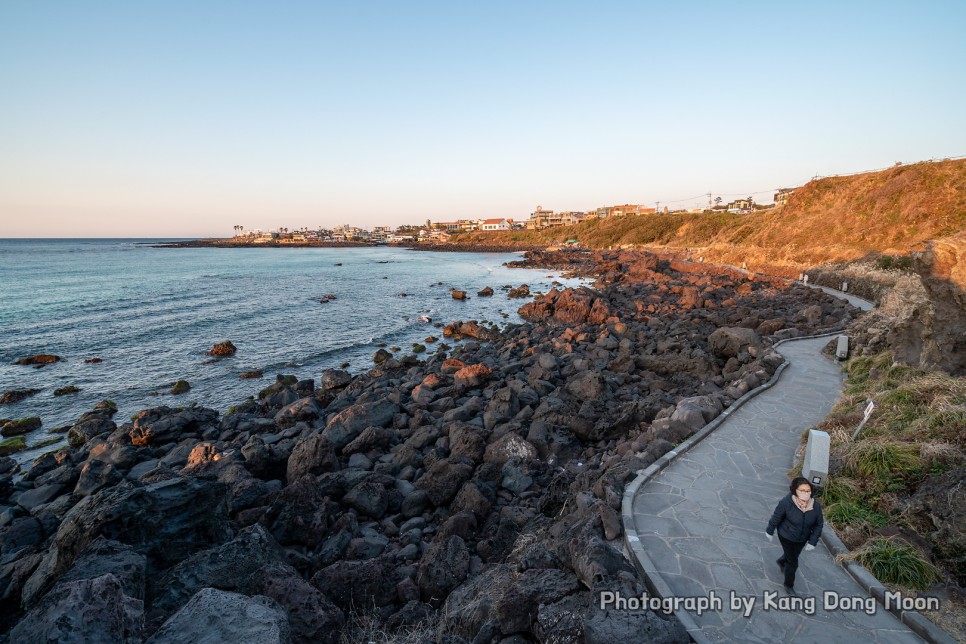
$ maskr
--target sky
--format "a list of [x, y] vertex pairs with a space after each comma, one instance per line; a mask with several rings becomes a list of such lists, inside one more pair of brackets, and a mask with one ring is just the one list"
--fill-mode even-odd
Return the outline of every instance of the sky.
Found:
[[337, 2], [0, 0], [0, 237], [229, 237], [237, 224], [251, 229], [388, 225], [496, 217], [526, 219], [538, 205], [555, 210], [585, 210], [626, 203], [684, 208], [707, 204], [707, 192], [726, 201], [751, 195], [760, 203], [770, 202], [775, 188], [802, 185], [813, 177], [867, 171], [904, 163], [966, 155], [966, 4], [960, 0], [813, 2], [584, 2], [523, 0], [480, 2]]

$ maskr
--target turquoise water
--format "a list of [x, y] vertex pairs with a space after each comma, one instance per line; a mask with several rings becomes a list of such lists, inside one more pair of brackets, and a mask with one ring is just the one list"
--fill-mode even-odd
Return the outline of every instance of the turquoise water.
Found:
[[[46, 430], [68, 424], [103, 398], [118, 402], [120, 423], [139, 409], [160, 405], [178, 406], [196, 402], [222, 412], [271, 383], [278, 372], [316, 380], [323, 369], [349, 362], [352, 373], [370, 369], [377, 342], [407, 350], [430, 334], [442, 338], [442, 330], [418, 319], [426, 315], [439, 322], [475, 319], [504, 323], [520, 321], [515, 312], [524, 301], [507, 299], [500, 286], [528, 283], [533, 291], [546, 291], [559, 275], [549, 272], [505, 268], [501, 264], [519, 257], [511, 253], [434, 253], [392, 248], [154, 249], [143, 240], [84, 240], [0, 240], [0, 391], [40, 387], [40, 393], [17, 404], [0, 406], [0, 417], [40, 416], [45, 426], [29, 437], [30, 444], [46, 438]], [[66, 360], [40, 369], [13, 365], [15, 359], [40, 353], [54, 353]], [[216, 342], [230, 339], [239, 349], [233, 358], [213, 360], [204, 353]], [[163, 395], [177, 379], [189, 380], [192, 390], [183, 396]], [[467, 290], [472, 298], [464, 303], [451, 299], [450, 287]], [[54, 389], [70, 385], [82, 388], [79, 394], [54, 397]], [[241, 372], [263, 369], [264, 379], [238, 380]], [[498, 290], [492, 298], [474, 297], [486, 285]], [[334, 293], [336, 300], [320, 305], [320, 296]], [[104, 360], [97, 365], [84, 362], [94, 357]]]

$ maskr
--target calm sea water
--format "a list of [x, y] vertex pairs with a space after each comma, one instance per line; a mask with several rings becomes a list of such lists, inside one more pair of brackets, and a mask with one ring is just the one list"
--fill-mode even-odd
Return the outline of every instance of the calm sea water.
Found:
[[[534, 291], [546, 291], [559, 276], [551, 272], [504, 268], [502, 263], [518, 258], [517, 254], [437, 253], [388, 248], [188, 249], [154, 249], [144, 240], [0, 240], [0, 391], [40, 387], [41, 393], [14, 405], [0, 406], [0, 418], [41, 417], [44, 427], [27, 438], [30, 444], [49, 438], [47, 430], [68, 424], [103, 398], [116, 401], [120, 410], [115, 420], [123, 423], [137, 410], [158, 405], [180, 406], [193, 402], [224, 411], [271, 383], [278, 372], [317, 379], [321, 371], [348, 362], [352, 373], [370, 369], [377, 342], [407, 350], [430, 334], [442, 338], [442, 330], [419, 320], [424, 315], [438, 322], [475, 319], [518, 323], [517, 310], [524, 300], [509, 300], [498, 287], [528, 283]], [[40, 353], [54, 353], [66, 361], [40, 368], [13, 365], [16, 359]], [[204, 353], [216, 342], [230, 339], [239, 349], [233, 358], [213, 360]], [[177, 379], [189, 380], [191, 391], [178, 397], [166, 394]], [[469, 291], [471, 299], [462, 303], [451, 299], [450, 286]], [[79, 393], [55, 398], [54, 389], [70, 385], [81, 388]], [[239, 380], [240, 373], [263, 369], [264, 379]], [[486, 285], [498, 290], [492, 298], [474, 297]], [[335, 294], [336, 300], [320, 305], [320, 296]], [[89, 358], [102, 358], [99, 364], [84, 363]]]

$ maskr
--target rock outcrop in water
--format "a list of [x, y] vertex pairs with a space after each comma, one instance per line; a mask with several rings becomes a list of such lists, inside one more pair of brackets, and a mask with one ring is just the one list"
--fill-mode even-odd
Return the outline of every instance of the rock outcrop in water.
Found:
[[388, 355], [371, 371], [356, 376], [328, 370], [317, 383], [284, 377], [225, 416], [201, 407], [144, 409], [131, 423], [115, 424], [108, 409], [86, 413], [71, 430], [71, 446], [36, 460], [14, 484], [12, 460], [0, 458], [0, 627], [18, 636], [64, 642], [82, 631], [111, 641], [167, 641], [203, 623], [228, 639], [256, 634], [260, 641], [337, 642], [351, 611], [366, 613], [388, 630], [433, 620], [456, 642], [496, 642], [517, 636], [544, 642], [619, 641], [687, 642], [687, 633], [672, 617], [650, 612], [619, 614], [595, 607], [602, 589], [638, 598], [645, 589], [620, 551], [620, 504], [624, 485], [645, 467], [774, 374], [782, 359], [770, 347], [776, 339], [844, 328], [857, 311], [821, 292], [780, 281], [659, 260], [646, 254], [612, 253], [589, 258], [581, 270], [599, 272], [598, 289], [554, 290], [520, 309], [529, 323], [494, 332], [472, 321], [451, 324], [447, 338], [465, 338], [464, 344], [422, 360]]
[[219, 357], [229, 357], [234, 355], [238, 351], [231, 341], [224, 341], [213, 345], [212, 349], [206, 352], [207, 355]]
[[0, 397], [0, 405], [14, 404], [39, 393], [42, 389], [32, 388], [26, 389], [5, 391]]
[[41, 367], [61, 361], [62, 357], [52, 354], [40, 354], [32, 356], [21, 358], [15, 361], [15, 365]]

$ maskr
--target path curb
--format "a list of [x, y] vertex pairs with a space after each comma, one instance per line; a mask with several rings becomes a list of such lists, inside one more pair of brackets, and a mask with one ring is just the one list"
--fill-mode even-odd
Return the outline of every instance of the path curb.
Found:
[[[641, 544], [634, 522], [633, 513], [633, 500], [641, 487], [697, 445], [728, 419], [732, 413], [751, 399], [774, 386], [789, 363], [786, 359], [769, 381], [746, 393], [718, 416], [686, 440], [641, 471], [625, 489], [622, 499], [622, 518], [625, 554], [629, 555], [636, 570], [643, 580], [649, 593], [662, 599], [674, 597], [672, 592]], [[886, 609], [919, 636], [933, 644], [955, 644], [955, 640], [945, 632], [917, 611], [905, 611], [895, 607]], [[885, 608], [885, 593], [889, 589], [857, 562], [848, 562], [843, 566], [853, 579]], [[705, 636], [689, 612], [679, 608], [673, 613], [687, 631], [690, 638], [699, 644], [713, 644], [712, 640]], [[850, 552], [830, 526], [826, 525], [821, 538], [833, 556]], [[817, 335], [784, 339], [775, 343], [772, 348], [788, 342], [835, 336], [843, 332], [832, 332]]]

